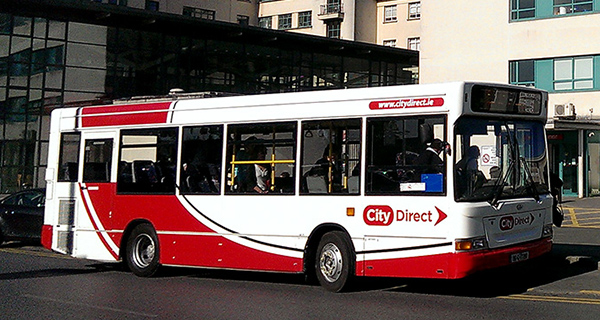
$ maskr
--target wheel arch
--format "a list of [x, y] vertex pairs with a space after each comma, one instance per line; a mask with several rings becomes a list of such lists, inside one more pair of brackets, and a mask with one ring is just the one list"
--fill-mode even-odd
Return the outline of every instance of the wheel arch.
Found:
[[156, 229], [152, 223], [148, 220], [144, 219], [137, 219], [130, 222], [125, 229], [121, 238], [119, 248], [119, 257], [123, 262], [127, 262], [125, 260], [127, 248], [127, 243], [128, 239], [131, 235], [133, 229], [139, 225], [143, 224], [147, 224], [151, 225], [156, 231]]
[[321, 239], [326, 233], [334, 231], [340, 231], [346, 236], [350, 244], [352, 253], [351, 260], [356, 263], [356, 250], [349, 232], [341, 225], [334, 223], [325, 223], [314, 228], [308, 238], [304, 248], [303, 271], [306, 276], [312, 281], [316, 275], [314, 265], [315, 267], [316, 254], [317, 248]]

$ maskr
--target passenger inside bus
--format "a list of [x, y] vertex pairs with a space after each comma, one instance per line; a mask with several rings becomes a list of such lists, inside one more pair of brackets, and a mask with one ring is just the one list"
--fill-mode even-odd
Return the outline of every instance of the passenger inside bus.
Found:
[[311, 168], [305, 175], [305, 177], [309, 193], [327, 193], [330, 185], [333, 190], [339, 190], [341, 186], [342, 169], [336, 153], [328, 145], [324, 150], [321, 158], [317, 160]]
[[478, 160], [480, 156], [480, 150], [478, 146], [474, 145], [469, 147], [467, 153], [457, 164], [457, 184], [459, 196], [468, 196], [472, 195], [474, 191], [481, 187], [487, 180], [484, 175], [479, 169]]
[[[252, 189], [257, 193], [264, 194], [269, 192], [271, 171], [269, 165], [260, 163], [258, 164], [254, 164], [255, 181], [254, 185]], [[255, 160], [265, 160], [266, 150], [264, 146], [260, 146], [255, 149]]]
[[429, 145], [413, 162], [419, 174], [435, 174], [443, 172], [443, 161], [440, 155], [444, 149], [444, 143], [442, 140], [435, 138]]

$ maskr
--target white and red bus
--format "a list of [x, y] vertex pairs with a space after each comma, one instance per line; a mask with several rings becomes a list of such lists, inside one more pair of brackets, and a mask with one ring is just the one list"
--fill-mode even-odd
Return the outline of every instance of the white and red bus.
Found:
[[123, 261], [138, 276], [152, 276], [161, 265], [300, 273], [315, 276], [328, 291], [342, 291], [354, 276], [459, 279], [480, 270], [508, 265], [550, 252], [552, 241], [552, 217], [545, 129], [547, 93], [535, 89], [513, 86], [463, 82], [443, 84], [402, 86], [244, 96], [201, 98], [187, 95], [120, 102], [111, 105], [56, 109], [52, 114], [47, 178], [47, 199], [42, 241], [45, 247], [75, 257], [107, 261]]

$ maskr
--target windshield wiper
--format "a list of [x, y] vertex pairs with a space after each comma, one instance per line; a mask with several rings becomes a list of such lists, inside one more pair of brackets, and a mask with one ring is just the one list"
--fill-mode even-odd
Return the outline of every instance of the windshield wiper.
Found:
[[502, 178], [497, 180], [494, 185], [493, 188], [493, 197], [489, 202], [492, 206], [496, 207], [502, 194], [504, 191], [504, 186], [506, 185], [508, 178], [514, 167], [514, 161], [510, 161], [510, 164], [507, 171], [506, 172], [502, 172]]
[[531, 192], [534, 199], [539, 203], [540, 199], [539, 193], [536, 186], [529, 166], [526, 160], [522, 157], [519, 158], [519, 159], [523, 166], [524, 170], [526, 174], [526, 189]]
[[511, 173], [515, 170], [515, 164], [518, 159], [518, 146], [516, 146], [516, 141], [512, 140], [515, 138], [511, 135], [511, 131], [506, 120], [502, 125], [504, 126], [507, 134], [507, 138], [509, 150], [508, 152], [509, 156], [509, 161], [510, 163], [508, 169], [502, 173], [502, 179], [498, 179], [494, 185], [493, 193], [493, 197], [489, 203], [496, 208], [504, 190], [505, 186]]

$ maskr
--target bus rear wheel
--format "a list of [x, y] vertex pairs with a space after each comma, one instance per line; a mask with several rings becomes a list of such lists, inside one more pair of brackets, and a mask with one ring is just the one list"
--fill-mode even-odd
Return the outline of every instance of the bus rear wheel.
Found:
[[315, 268], [317, 277], [321, 286], [327, 290], [333, 292], [340, 292], [347, 288], [353, 276], [354, 270], [354, 262], [351, 258], [352, 254], [352, 247], [348, 238], [343, 232], [337, 231], [333, 231], [325, 234], [319, 242], [315, 264]]
[[160, 266], [159, 261], [159, 246], [156, 232], [150, 224], [140, 224], [133, 229], [130, 236], [127, 241], [126, 261], [129, 268], [135, 275], [143, 277], [150, 277], [156, 274]]

